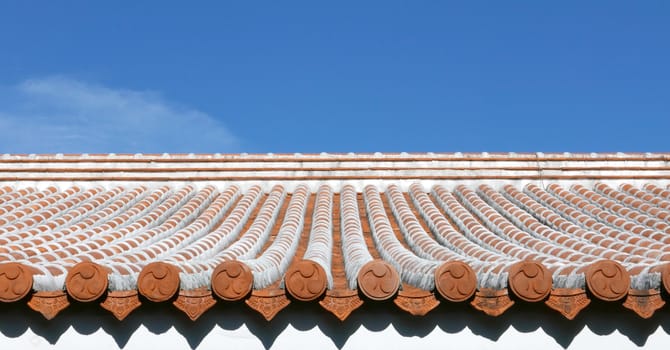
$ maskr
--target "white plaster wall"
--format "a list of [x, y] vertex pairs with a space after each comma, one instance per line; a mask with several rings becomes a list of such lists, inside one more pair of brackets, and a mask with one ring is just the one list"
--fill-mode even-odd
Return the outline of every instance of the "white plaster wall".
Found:
[[[283, 156], [279, 158], [272, 155], [234, 155], [222, 157], [213, 155], [152, 157], [138, 156], [109, 156], [95, 157], [98, 162], [86, 162], [87, 156], [25, 156], [0, 155], [0, 177], [14, 178], [24, 180], [57, 178], [94, 180], [101, 176], [119, 178], [148, 178], [169, 180], [182, 178], [205, 179], [212, 177], [234, 177], [240, 180], [249, 177], [281, 177], [310, 176], [331, 178], [341, 176], [353, 177], [396, 176], [422, 177], [441, 176], [475, 176], [483, 179], [500, 176], [560, 176], [565, 175], [596, 178], [612, 176], [636, 178], [642, 176], [670, 177], [668, 156], [663, 154], [629, 157], [624, 154], [602, 158], [603, 154], [595, 154], [590, 158], [583, 155], [547, 155], [518, 158], [513, 155], [498, 155], [491, 157], [485, 153], [464, 160], [460, 154], [433, 156], [429, 153], [420, 155], [396, 155], [390, 154], [347, 156], [324, 155], [307, 157], [297, 156]], [[91, 173], [86, 170], [79, 172], [60, 172], [64, 169], [98, 169]], [[140, 171], [125, 172], [126, 167]], [[28, 162], [36, 159], [42, 159], [37, 163]]]
[[[342, 349], [499, 349], [536, 350], [565, 349], [540, 328], [532, 332], [521, 332], [510, 326], [496, 341], [477, 335], [467, 328], [458, 333], [447, 333], [437, 327], [427, 335], [422, 337], [415, 336], [409, 337], [403, 336], [391, 325], [380, 331], [371, 331], [362, 326], [350, 336]], [[119, 347], [112, 337], [101, 329], [92, 334], [84, 335], [69, 327], [53, 345], [30, 329], [18, 337], [9, 337], [0, 331], [0, 349], [54, 349], [83, 350], [114, 349]], [[647, 339], [646, 343], [642, 346], [637, 345], [616, 330], [607, 335], [595, 335], [587, 326], [575, 337], [566, 349], [584, 349], [590, 350], [609, 349], [660, 349], [665, 350], [670, 348], [670, 337], [660, 325]], [[264, 344], [243, 324], [239, 329], [227, 330], [215, 326], [196, 348], [198, 349], [264, 349]], [[298, 330], [289, 324], [271, 345], [271, 349], [338, 349], [333, 341], [316, 327], [306, 331]], [[154, 334], [141, 325], [131, 337], [124, 348], [148, 350], [159, 349], [184, 349], [191, 348], [185, 338], [173, 327], [161, 334]]]
[[[364, 186], [372, 184], [383, 188], [393, 183], [405, 190], [410, 184], [418, 182], [428, 189], [437, 183], [449, 188], [463, 184], [474, 187], [484, 182], [496, 188], [510, 183], [521, 187], [530, 182], [542, 186], [546, 183], [557, 183], [568, 187], [576, 182], [590, 188], [595, 182], [603, 182], [614, 187], [626, 182], [638, 186], [649, 182], [665, 188], [670, 182], [670, 157], [666, 154], [629, 155], [613, 154], [574, 155], [566, 154], [528, 154], [519, 158], [516, 154], [501, 155], [477, 154], [465, 159], [462, 154], [425, 154], [311, 155], [280, 156], [272, 155], [198, 155], [128, 156], [114, 155], [90, 156], [98, 162], [85, 161], [89, 156], [64, 156], [60, 155], [28, 156], [0, 155], [0, 185], [18, 187], [35, 186], [39, 188], [54, 185], [63, 188], [76, 184], [84, 188], [92, 186], [134, 186], [138, 185], [157, 186], [167, 184], [178, 186], [190, 183], [198, 187], [211, 184], [223, 189], [234, 183], [245, 189], [252, 185], [260, 184], [266, 192], [275, 184], [282, 184], [290, 192], [299, 184], [307, 184], [313, 192], [322, 184], [329, 184], [336, 193], [345, 184], [351, 184], [360, 192]], [[62, 172], [62, 169], [82, 169], [81, 172]], [[36, 159], [45, 161], [36, 163], [23, 162]], [[126, 167], [140, 170], [127, 172]]]

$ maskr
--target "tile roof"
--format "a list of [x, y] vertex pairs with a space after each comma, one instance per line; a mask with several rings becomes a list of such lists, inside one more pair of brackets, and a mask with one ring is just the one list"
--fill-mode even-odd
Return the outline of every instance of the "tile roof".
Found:
[[466, 303], [489, 315], [498, 316], [517, 303], [542, 303], [571, 320], [594, 299], [621, 304], [646, 319], [662, 306], [670, 287], [670, 154], [402, 154], [232, 155], [0, 155], [0, 303], [24, 303], [50, 320], [71, 303], [97, 303], [121, 320], [143, 303], [172, 304], [194, 320], [218, 303], [245, 303], [269, 320], [291, 303], [317, 303], [343, 321], [362, 304], [392, 300], [398, 308], [414, 315], [424, 315], [441, 303]]

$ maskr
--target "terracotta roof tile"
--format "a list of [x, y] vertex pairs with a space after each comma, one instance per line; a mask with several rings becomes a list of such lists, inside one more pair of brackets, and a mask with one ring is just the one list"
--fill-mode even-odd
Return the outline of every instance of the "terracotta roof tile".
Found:
[[667, 154], [398, 154], [244, 155], [49, 155], [0, 157], [0, 176], [9, 181], [0, 185], [0, 303], [26, 303], [50, 320], [71, 303], [98, 303], [120, 320], [145, 303], [170, 303], [194, 320], [218, 303], [243, 302], [269, 320], [292, 302], [317, 303], [342, 321], [363, 304], [392, 300], [399, 309], [422, 316], [442, 303], [466, 303], [494, 317], [519, 303], [543, 303], [572, 320], [594, 298], [621, 305], [648, 319], [664, 303], [662, 289], [670, 293], [670, 171]]

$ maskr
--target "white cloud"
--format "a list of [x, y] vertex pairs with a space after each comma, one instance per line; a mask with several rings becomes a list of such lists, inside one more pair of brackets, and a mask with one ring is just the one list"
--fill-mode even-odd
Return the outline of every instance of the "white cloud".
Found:
[[0, 89], [0, 153], [79, 153], [114, 152], [118, 153], [207, 152], [237, 152], [239, 142], [221, 122], [206, 113], [168, 103], [156, 93], [110, 88], [64, 77], [49, 77], [27, 80], [13, 87]]

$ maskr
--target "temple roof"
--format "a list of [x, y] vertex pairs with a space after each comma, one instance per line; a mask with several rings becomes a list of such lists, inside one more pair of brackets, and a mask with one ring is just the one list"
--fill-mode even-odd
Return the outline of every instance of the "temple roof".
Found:
[[400, 310], [423, 316], [442, 303], [466, 303], [487, 315], [499, 316], [516, 303], [541, 303], [571, 320], [594, 299], [619, 304], [648, 319], [670, 291], [670, 155], [664, 154], [421, 153], [373, 154], [321, 154], [91, 155], [0, 155], [0, 303], [24, 303], [50, 319], [72, 303], [84, 303], [110, 311], [121, 320], [145, 302], [180, 308], [193, 320], [217, 304], [244, 303], [269, 320], [291, 303], [317, 303], [342, 321], [364, 303], [393, 302]]

